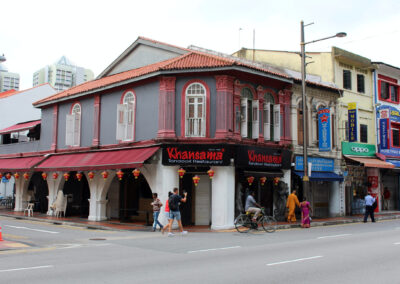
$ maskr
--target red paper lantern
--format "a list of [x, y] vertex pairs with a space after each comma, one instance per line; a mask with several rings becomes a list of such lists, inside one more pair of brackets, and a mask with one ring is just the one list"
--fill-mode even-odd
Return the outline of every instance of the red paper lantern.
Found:
[[58, 177], [59, 176], [57, 172], [54, 172], [52, 175], [52, 176], [55, 181]]
[[11, 178], [11, 174], [9, 173], [8, 173], [4, 176], [9, 180]]
[[196, 175], [192, 178], [195, 185], [196, 187], [198, 185], [200, 178], [200, 177]]
[[76, 178], [79, 180], [77, 181], [81, 181], [81, 180], [83, 176], [83, 174], [79, 172], [77, 173], [76, 174]]
[[93, 179], [95, 174], [93, 173], [95, 172], [90, 172], [89, 171], [88, 176], [91, 181]]
[[124, 173], [120, 170], [116, 172], [116, 174], [120, 181], [121, 180], [122, 180]]
[[43, 172], [42, 175], [43, 180], [46, 180], [48, 175], [46, 174], [48, 173]]
[[70, 176], [70, 174], [68, 173], [64, 173], [63, 176], [66, 182], [67, 180], [68, 182], [68, 180]]
[[28, 173], [24, 173], [23, 176], [25, 180], [28, 180], [29, 178], [29, 174]]
[[2, 173], [0, 173], [0, 180], [3, 176]]
[[19, 173], [15, 173], [14, 175], [15, 179], [19, 179]]
[[108, 172], [107, 171], [103, 171], [101, 174], [105, 181], [108, 177]]
[[186, 172], [187, 171], [182, 168], [181, 167], [178, 171], [178, 174], [180, 178], [184, 178], [183, 177]]
[[214, 171], [211, 169], [207, 171], [208, 176], [209, 174], [210, 179], [212, 179], [214, 175]]
[[138, 169], [136, 169], [132, 171], [133, 174], [135, 179], [137, 179], [138, 178], [140, 174], [140, 170]]
[[264, 185], [267, 179], [266, 177], [261, 177], [260, 180], [261, 186], [265, 186]]
[[254, 180], [254, 177], [252, 176], [248, 177], [247, 176], [247, 180], [250, 187], [251, 186]]
[[278, 186], [278, 184], [280, 180], [280, 178], [278, 177], [276, 177], [273, 179], [275, 187], [277, 184]]

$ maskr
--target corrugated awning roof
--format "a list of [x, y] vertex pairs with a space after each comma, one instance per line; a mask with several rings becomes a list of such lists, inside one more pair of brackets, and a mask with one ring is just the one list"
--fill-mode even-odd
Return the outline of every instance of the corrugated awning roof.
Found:
[[41, 123], [41, 120], [34, 120], [36, 121], [32, 121], [20, 123], [14, 125], [0, 130], [0, 135], [6, 134], [14, 132], [18, 132], [31, 129], [35, 127], [37, 125]]

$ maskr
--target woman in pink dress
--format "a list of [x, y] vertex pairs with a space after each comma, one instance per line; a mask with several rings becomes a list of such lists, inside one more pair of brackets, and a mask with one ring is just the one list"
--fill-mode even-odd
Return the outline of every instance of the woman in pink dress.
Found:
[[306, 197], [303, 197], [303, 201], [300, 203], [302, 223], [302, 227], [305, 228], [310, 228], [310, 223], [311, 219], [310, 218], [310, 214], [312, 210], [310, 204], [306, 199]]

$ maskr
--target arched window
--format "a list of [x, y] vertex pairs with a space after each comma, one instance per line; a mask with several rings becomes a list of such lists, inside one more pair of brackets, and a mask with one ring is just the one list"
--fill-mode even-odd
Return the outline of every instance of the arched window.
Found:
[[275, 103], [275, 99], [271, 93], [266, 93], [264, 96], [264, 100], [263, 121], [264, 139], [268, 141], [271, 140], [276, 141], [280, 141], [281, 130], [280, 129], [280, 105]]
[[69, 146], [80, 146], [80, 142], [81, 116], [81, 106], [79, 103], [75, 103], [72, 107], [71, 109], [71, 113], [66, 116], [66, 145]]
[[206, 89], [202, 84], [198, 83], [192, 83], [186, 88], [185, 95], [185, 137], [206, 137]]
[[259, 101], [253, 99], [253, 94], [250, 88], [246, 87], [241, 90], [241, 136], [247, 138], [253, 139], [257, 139], [259, 135]]
[[121, 99], [122, 104], [117, 105], [117, 135], [116, 139], [123, 141], [130, 141], [134, 140], [135, 115], [135, 109], [136, 99], [135, 95], [133, 91], [128, 91], [123, 94], [122, 101]]

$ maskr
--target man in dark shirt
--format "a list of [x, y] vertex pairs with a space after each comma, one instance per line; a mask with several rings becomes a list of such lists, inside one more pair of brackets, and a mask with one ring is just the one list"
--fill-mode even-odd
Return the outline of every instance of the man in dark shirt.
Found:
[[[174, 235], [171, 231], [173, 220], [176, 219], [179, 227], [179, 229], [182, 235], [187, 234], [187, 231], [184, 231], [183, 228], [181, 220], [181, 215], [179, 209], [179, 203], [182, 202], [186, 202], [187, 198], [187, 192], [184, 192], [184, 197], [183, 197], [178, 194], [179, 192], [178, 188], [174, 188], [173, 190], [173, 194], [169, 199], [169, 206], [170, 210], [169, 217], [168, 236], [172, 236]], [[176, 206], [175, 208], [173, 207]]]

